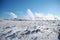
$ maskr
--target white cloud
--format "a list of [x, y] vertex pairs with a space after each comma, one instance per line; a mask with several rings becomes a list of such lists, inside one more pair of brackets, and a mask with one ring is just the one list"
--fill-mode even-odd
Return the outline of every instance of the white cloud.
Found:
[[46, 14], [46, 15], [42, 13], [37, 13], [36, 11], [35, 15], [35, 19], [39, 20], [43, 19], [41, 20], [57, 20], [54, 18], [58, 18], [57, 19], [59, 18], [54, 15], [50, 13]]
[[35, 16], [35, 20], [40, 20], [44, 19], [44, 14], [41, 13], [37, 13], [36, 11]]
[[36, 11], [35, 16], [38, 17], [43, 17], [45, 16], [41, 13], [37, 13]]
[[17, 15], [12, 12], [10, 14], [11, 18], [17, 18]]
[[48, 20], [55, 20], [55, 16], [52, 14], [48, 14], [44, 17]]
[[35, 20], [35, 19], [34, 15], [30, 9], [27, 9], [27, 12], [31, 19], [34, 20]]

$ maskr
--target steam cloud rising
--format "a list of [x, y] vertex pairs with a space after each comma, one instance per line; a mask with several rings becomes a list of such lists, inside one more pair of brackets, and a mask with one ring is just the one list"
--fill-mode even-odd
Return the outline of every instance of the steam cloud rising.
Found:
[[17, 18], [17, 15], [12, 12], [10, 14], [11, 18]]
[[45, 14], [36, 12], [34, 13], [29, 9], [27, 9], [27, 12], [31, 19], [34, 20], [42, 20], [40, 19], [45, 20], [56, 20], [56, 19], [60, 20], [60, 18], [59, 18], [54, 15], [50, 13], [49, 12], [46, 16]]
[[[50, 13], [49, 13], [45, 15], [44, 13], [40, 13], [36, 12], [34, 13], [29, 9], [27, 9], [27, 14], [31, 20], [56, 20], [56, 19], [60, 20], [60, 18]], [[10, 14], [11, 18], [17, 18], [17, 15], [12, 12]]]

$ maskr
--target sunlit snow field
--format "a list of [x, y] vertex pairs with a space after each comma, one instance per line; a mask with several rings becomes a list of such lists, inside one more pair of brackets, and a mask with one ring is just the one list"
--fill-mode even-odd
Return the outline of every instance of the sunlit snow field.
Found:
[[60, 28], [60, 21], [58, 20], [46, 20], [32, 21], [18, 21], [4, 20], [0, 20], [0, 40], [60, 40], [58, 39], [59, 33], [59, 31], [58, 31]]

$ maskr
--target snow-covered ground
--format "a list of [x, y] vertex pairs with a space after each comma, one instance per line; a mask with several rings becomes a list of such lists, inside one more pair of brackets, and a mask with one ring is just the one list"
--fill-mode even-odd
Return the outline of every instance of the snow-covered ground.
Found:
[[0, 40], [60, 40], [58, 39], [59, 31], [58, 31], [60, 28], [60, 21], [58, 20], [47, 20], [33, 21], [18, 21], [4, 20], [0, 20]]

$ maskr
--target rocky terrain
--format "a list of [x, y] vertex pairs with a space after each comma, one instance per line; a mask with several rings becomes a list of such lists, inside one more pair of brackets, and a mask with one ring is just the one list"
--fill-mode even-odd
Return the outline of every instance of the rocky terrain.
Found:
[[0, 20], [0, 40], [60, 40], [59, 38], [60, 36], [59, 37], [60, 29], [60, 21], [58, 20], [45, 20], [31, 21], [18, 21], [4, 20]]

